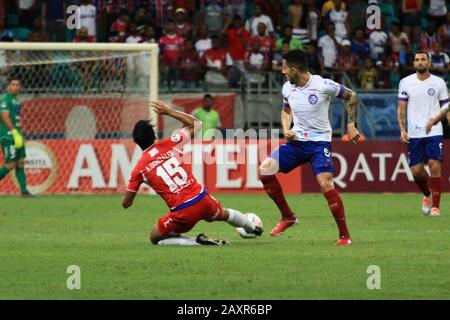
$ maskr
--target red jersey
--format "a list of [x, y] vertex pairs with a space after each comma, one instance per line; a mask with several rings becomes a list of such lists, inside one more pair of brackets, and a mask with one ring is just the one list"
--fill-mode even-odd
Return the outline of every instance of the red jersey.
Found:
[[150, 186], [156, 193], [162, 197], [171, 211], [176, 211], [196, 202], [197, 199], [201, 199], [206, 193], [202, 185], [197, 182], [192, 173], [190, 167], [182, 162], [182, 149], [184, 144], [190, 141], [189, 134], [184, 130], [180, 130], [167, 139], [162, 140], [143, 151], [142, 155], [131, 174], [127, 190], [133, 192], [138, 192], [140, 185], [144, 183]]
[[275, 48], [275, 41], [273, 37], [269, 36], [267, 36], [262, 38], [258, 35], [253, 37], [252, 36], [251, 43], [248, 47], [251, 49], [255, 41], [259, 42], [260, 46], [260, 50], [265, 54], [271, 54], [272, 52]]
[[176, 34], [171, 36], [166, 35], [162, 37], [159, 41], [159, 42], [163, 56], [164, 62], [169, 65], [173, 65], [172, 64], [178, 53], [181, 49], [184, 42], [184, 38], [181, 36]]
[[228, 50], [232, 59], [236, 61], [240, 61], [244, 60], [244, 58], [246, 51], [246, 47], [250, 39], [251, 39], [249, 33], [245, 29], [241, 28], [238, 35], [238, 31], [235, 27], [228, 29], [227, 33], [228, 45]]

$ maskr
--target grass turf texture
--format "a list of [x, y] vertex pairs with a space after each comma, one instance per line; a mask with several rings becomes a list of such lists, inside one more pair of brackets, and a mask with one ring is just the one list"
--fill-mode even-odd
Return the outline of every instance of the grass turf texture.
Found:
[[[417, 194], [343, 194], [350, 231], [356, 244], [352, 247], [334, 247], [338, 230], [321, 194], [288, 196], [289, 202], [294, 210], [300, 214], [300, 225], [275, 238], [270, 237], [270, 231], [279, 219], [279, 214], [270, 199], [263, 195], [218, 195], [224, 206], [258, 214], [263, 220], [265, 231], [262, 238], [251, 240], [241, 239], [229, 224], [200, 222], [189, 234], [194, 236], [199, 232], [206, 232], [209, 236], [226, 238], [233, 244], [228, 247], [174, 247], [149, 245], [148, 230], [167, 210], [162, 200], [157, 197], [138, 196], [133, 207], [123, 211], [119, 196], [44, 196], [34, 199], [0, 196], [0, 299], [417, 299], [450, 299], [450, 203], [446, 194], [442, 195], [441, 218], [424, 217], [421, 212], [421, 197]], [[366, 272], [368, 265], [378, 265], [381, 269], [381, 290], [368, 290], [366, 283], [369, 276]], [[67, 290], [68, 265], [78, 265], [81, 269], [81, 290]]]

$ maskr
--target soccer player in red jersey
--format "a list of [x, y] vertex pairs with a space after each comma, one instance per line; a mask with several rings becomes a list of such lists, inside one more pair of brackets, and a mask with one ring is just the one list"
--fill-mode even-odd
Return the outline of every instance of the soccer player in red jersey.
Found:
[[158, 220], [150, 233], [150, 240], [153, 244], [166, 245], [219, 245], [230, 244], [225, 240], [216, 240], [210, 239], [203, 234], [199, 234], [196, 239], [183, 236], [181, 234], [190, 231], [201, 219], [209, 222], [218, 221], [225, 221], [235, 227], [243, 227], [246, 232], [261, 236], [262, 228], [251, 222], [239, 211], [222, 207], [220, 202], [211, 196], [205, 189], [194, 177], [188, 165], [183, 162], [183, 146], [190, 141], [194, 134], [194, 126], [197, 130], [201, 128], [201, 122], [193, 116], [173, 109], [161, 102], [156, 101], [149, 104], [160, 114], [169, 116], [183, 123], [184, 128], [175, 132], [168, 138], [157, 141], [153, 128], [148, 121], [142, 120], [137, 122], [133, 131], [133, 140], [143, 150], [143, 154], [132, 172], [127, 189], [122, 202], [122, 207], [127, 208], [131, 206], [141, 184], [144, 183], [148, 185], [165, 200], [171, 211]]

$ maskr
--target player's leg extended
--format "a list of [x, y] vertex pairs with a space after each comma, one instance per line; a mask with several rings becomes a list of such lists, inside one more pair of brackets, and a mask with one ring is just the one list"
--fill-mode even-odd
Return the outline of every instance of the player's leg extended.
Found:
[[16, 167], [16, 163], [14, 162], [7, 162], [1, 167], [0, 168], [0, 181], [7, 176], [8, 173]]
[[223, 217], [226, 222], [234, 227], [238, 228], [240, 227], [244, 228], [245, 231], [249, 233], [253, 233], [259, 236], [263, 233], [261, 227], [255, 225], [255, 224], [248, 220], [246, 216], [239, 211], [229, 208], [224, 208], [223, 211]]
[[278, 180], [275, 175], [279, 170], [279, 163], [273, 158], [269, 157], [263, 161], [259, 168], [260, 172], [260, 179], [263, 185], [265, 191], [268, 195], [276, 204], [281, 214], [282, 218], [275, 228], [271, 231], [271, 235], [275, 236], [284, 231], [291, 226], [299, 222], [298, 221], [297, 218], [293, 212], [290, 208], [286, 200], [281, 186]]
[[441, 161], [437, 160], [428, 160], [428, 165], [429, 163], [431, 177], [430, 180], [430, 186], [432, 194], [432, 201], [431, 216], [440, 216], [440, 208], [441, 186]]
[[[169, 224], [174, 222], [171, 218], [166, 216], [157, 221], [150, 233], [150, 239], [151, 243], [161, 245], [182, 245], [186, 246], [199, 245], [195, 238], [185, 237], [178, 233], [174, 232]], [[161, 224], [166, 223], [166, 230], [161, 231]]]
[[318, 174], [317, 173], [316, 178], [320, 186], [322, 192], [328, 203], [328, 205], [338, 227], [340, 240], [335, 244], [340, 245], [348, 245], [352, 243], [348, 229], [346, 223], [344, 206], [341, 198], [338, 192], [334, 187], [333, 176], [331, 172], [322, 172]]

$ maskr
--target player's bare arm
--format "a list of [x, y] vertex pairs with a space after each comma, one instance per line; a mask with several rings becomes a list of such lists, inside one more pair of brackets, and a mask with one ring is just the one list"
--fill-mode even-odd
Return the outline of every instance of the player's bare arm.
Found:
[[14, 128], [14, 126], [10, 119], [10, 115], [9, 111], [2, 111], [1, 113], [1, 117], [4, 123], [11, 132]]
[[450, 113], [449, 104], [447, 104], [441, 108], [440, 112], [436, 115], [431, 117], [428, 122], [426, 128], [426, 132], [427, 134], [431, 131], [432, 127], [441, 121], [443, 121], [446, 117], [446, 115], [448, 120], [450, 117]]
[[125, 209], [131, 206], [132, 206], [134, 199], [137, 193], [135, 192], [129, 191], [127, 190], [124, 195], [122, 202], [122, 207]]
[[397, 113], [397, 117], [398, 123], [400, 130], [400, 138], [403, 143], [409, 143], [409, 137], [407, 132], [406, 129], [405, 121], [406, 117], [406, 112], [407, 102], [401, 101], [399, 101], [398, 104]]
[[295, 137], [295, 132], [291, 130], [290, 131], [290, 127], [292, 122], [292, 112], [290, 108], [283, 108], [282, 111], [281, 116], [281, 120], [283, 132], [287, 140], [293, 140]]
[[162, 115], [167, 115], [183, 123], [186, 129], [189, 133], [191, 137], [200, 130], [202, 126], [202, 122], [196, 118], [191, 115], [174, 109], [169, 106], [163, 102], [159, 101], [151, 101], [150, 106], [154, 108], [156, 112]]
[[359, 99], [356, 93], [352, 90], [346, 87], [345, 86], [343, 97], [346, 103], [347, 117], [347, 129], [350, 142], [357, 143], [360, 137], [360, 134], [355, 124], [356, 122], [356, 116], [358, 104]]

